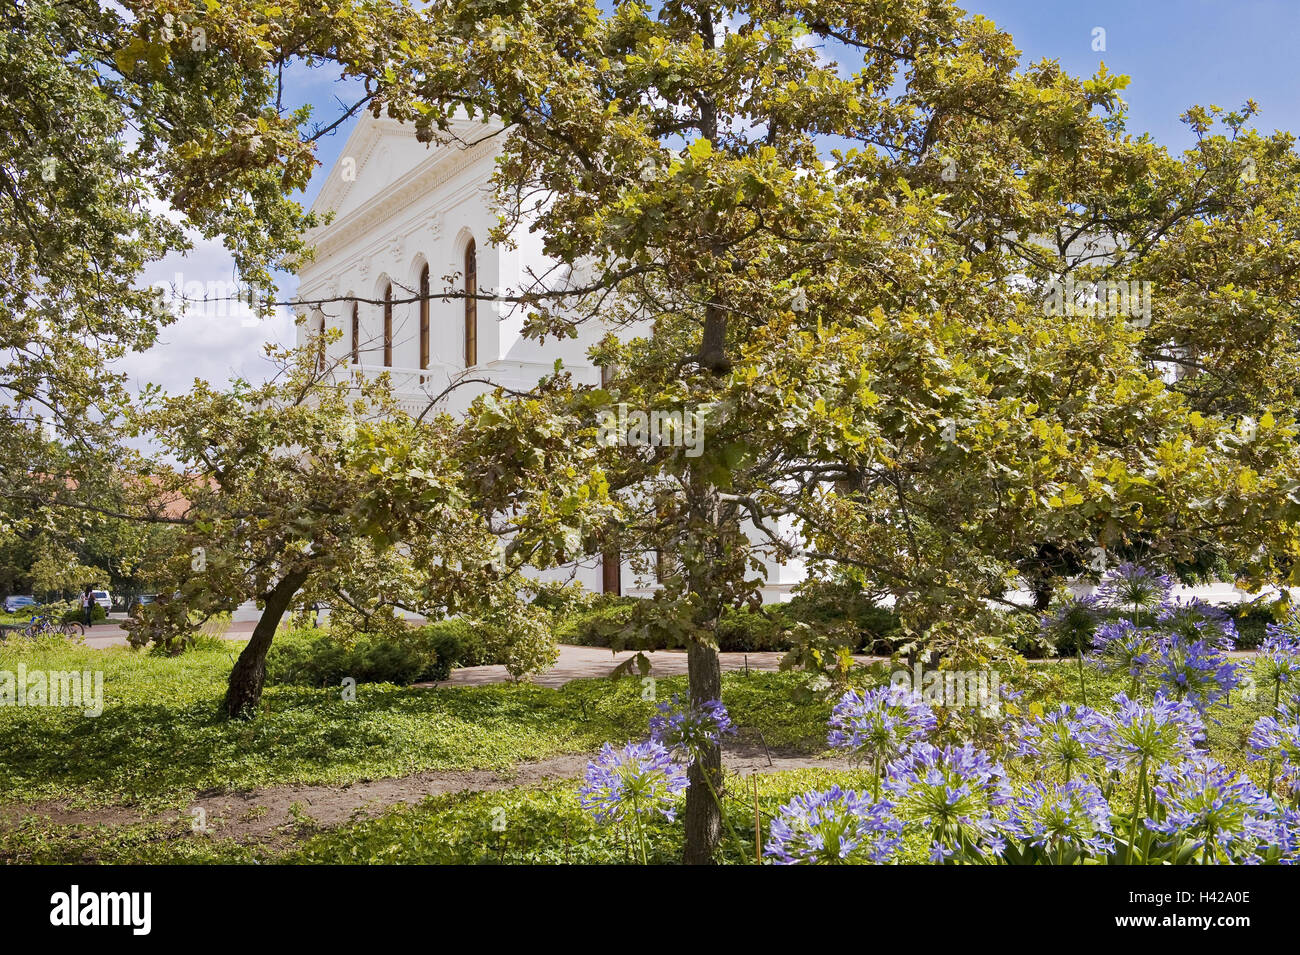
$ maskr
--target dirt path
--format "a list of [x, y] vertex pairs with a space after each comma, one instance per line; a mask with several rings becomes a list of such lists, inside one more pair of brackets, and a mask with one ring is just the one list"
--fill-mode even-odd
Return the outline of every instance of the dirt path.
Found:
[[[290, 829], [309, 820], [318, 828], [332, 828], [354, 819], [374, 816], [393, 805], [418, 803], [426, 797], [461, 792], [488, 792], [581, 776], [591, 755], [575, 754], [520, 764], [508, 770], [443, 770], [336, 786], [282, 785], [245, 792], [200, 793], [184, 811], [145, 816], [126, 807], [81, 810], [71, 809], [56, 801], [0, 806], [0, 824], [13, 824], [22, 819], [35, 817], [56, 825], [121, 826], [144, 823], [174, 823], [190, 829], [196, 817], [204, 820], [211, 836], [243, 842], [284, 842]], [[766, 751], [760, 746], [737, 744], [726, 748], [723, 761], [727, 770], [743, 774], [810, 768], [850, 769], [848, 760]]]

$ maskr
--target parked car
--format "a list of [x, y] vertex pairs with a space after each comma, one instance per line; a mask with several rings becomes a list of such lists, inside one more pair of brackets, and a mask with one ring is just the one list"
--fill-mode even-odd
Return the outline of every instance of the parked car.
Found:
[[111, 611], [112, 605], [111, 594], [106, 590], [92, 590], [91, 595], [94, 602], [100, 605], [107, 612]]
[[5, 613], [15, 613], [22, 609], [37, 606], [38, 602], [31, 595], [12, 595], [5, 598], [3, 606]]
[[128, 611], [131, 615], [135, 615], [145, 606], [152, 604], [158, 599], [158, 595], [154, 594], [141, 594], [132, 601], [129, 607]]

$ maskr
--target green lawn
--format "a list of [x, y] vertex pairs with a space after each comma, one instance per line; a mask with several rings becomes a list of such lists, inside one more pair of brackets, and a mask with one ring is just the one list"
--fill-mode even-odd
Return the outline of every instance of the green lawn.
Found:
[[[210, 642], [176, 659], [120, 649], [97, 650], [46, 641], [0, 647], [0, 669], [99, 670], [104, 672], [105, 710], [97, 719], [68, 709], [0, 707], [0, 810], [8, 809], [9, 823], [0, 828], [0, 860], [40, 862], [246, 862], [272, 859], [291, 862], [620, 862], [631, 850], [622, 832], [599, 826], [577, 806], [576, 781], [429, 798], [417, 806], [397, 806], [378, 816], [319, 831], [307, 814], [271, 845], [191, 835], [184, 808], [197, 794], [287, 784], [337, 784], [443, 769], [497, 769], [551, 756], [595, 751], [603, 742], [643, 738], [655, 703], [643, 699], [640, 680], [582, 680], [556, 691], [527, 684], [433, 690], [362, 684], [355, 703], [343, 702], [336, 690], [268, 686], [262, 714], [252, 722], [226, 722], [217, 716], [226, 676], [241, 645]], [[725, 676], [723, 698], [738, 726], [760, 731], [771, 748], [816, 753], [823, 750], [830, 702], [805, 699], [794, 692], [801, 676], [756, 673]], [[815, 768], [759, 776], [759, 812], [764, 821], [793, 794], [832, 784], [863, 785], [866, 779], [855, 773]], [[1080, 698], [1075, 668], [1048, 663], [1031, 665], [1014, 683], [1025, 691], [1017, 706], [1023, 709]], [[1267, 702], [1239, 700], [1208, 728], [1214, 755], [1235, 768], [1244, 768], [1245, 736]], [[725, 851], [732, 862], [752, 857], [754, 810], [750, 780], [733, 779], [727, 808], [732, 830]], [[23, 804], [48, 800], [71, 810], [132, 809], [107, 825], [57, 824], [22, 811]], [[992, 742], [1002, 733], [995, 721], [965, 720], [941, 726], [941, 735]], [[650, 852], [664, 862], [680, 855], [681, 824], [652, 826]], [[1123, 685], [1088, 671], [1088, 702], [1099, 704]], [[659, 700], [686, 691], [681, 678], [657, 681]], [[165, 821], [132, 821], [153, 812]], [[886, 679], [882, 667], [865, 678]]]
[[[355, 702], [344, 702], [336, 690], [275, 686], [266, 688], [263, 713], [252, 722], [226, 722], [216, 714], [239, 643], [199, 648], [178, 658], [152, 656], [124, 649], [52, 648], [23, 653], [0, 647], [0, 669], [14, 671], [20, 661], [30, 669], [104, 671], [104, 714], [90, 719], [71, 709], [0, 707], [0, 804], [57, 798], [73, 808], [128, 804], [151, 810], [184, 805], [195, 793], [213, 789], [242, 790], [281, 783], [343, 783], [440, 769], [505, 768], [525, 760], [596, 750], [605, 740], [623, 741], [644, 735], [655, 703], [642, 700], [639, 680], [584, 680], [557, 690], [522, 684], [433, 690], [362, 684]], [[725, 697], [739, 724], [762, 729], [770, 746], [818, 746], [823, 737], [828, 704], [797, 704], [782, 689], [792, 681], [788, 675], [727, 676]], [[686, 691], [681, 678], [657, 681], [660, 699]]]

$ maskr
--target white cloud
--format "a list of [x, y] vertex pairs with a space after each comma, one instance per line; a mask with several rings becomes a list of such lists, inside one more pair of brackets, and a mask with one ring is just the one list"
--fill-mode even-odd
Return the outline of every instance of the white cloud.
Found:
[[114, 365], [116, 370], [126, 372], [134, 389], [153, 382], [172, 394], [189, 391], [196, 377], [219, 386], [238, 376], [257, 383], [266, 379], [275, 369], [263, 354], [266, 343], [292, 344], [295, 331], [291, 312], [281, 308], [273, 318], [257, 321], [240, 303], [228, 300], [235, 285], [233, 259], [219, 242], [193, 238], [193, 247], [187, 254], [174, 253], [147, 268], [141, 278], [141, 285], [167, 285], [169, 301], [173, 290], [188, 297], [206, 293], [212, 299], [206, 304], [191, 305], [174, 323], [160, 330], [157, 343], [147, 351], [128, 355]]

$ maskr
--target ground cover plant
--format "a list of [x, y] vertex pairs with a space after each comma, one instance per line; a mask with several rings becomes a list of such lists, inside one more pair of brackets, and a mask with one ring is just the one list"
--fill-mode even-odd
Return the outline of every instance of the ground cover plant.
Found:
[[[685, 680], [577, 680], [556, 691], [524, 683], [438, 689], [362, 684], [351, 703], [335, 687], [269, 686], [256, 721], [220, 720], [219, 705], [233, 646], [209, 638], [181, 656], [84, 648], [52, 637], [0, 648], [0, 670], [104, 668], [105, 714], [90, 721], [56, 708], [0, 709], [0, 857], [9, 861], [631, 863], [679, 862], [683, 850], [682, 795], [686, 770], [708, 748], [764, 745], [779, 756], [800, 753], [808, 758], [798, 769], [725, 774], [713, 797], [723, 824], [717, 860], [728, 863], [891, 863], [1134, 864], [1296, 861], [1300, 814], [1300, 620], [1271, 625], [1261, 652], [1205, 663], [1204, 652], [1177, 648], [1221, 640], [1230, 621], [1168, 600], [1166, 582], [1138, 567], [1112, 573], [1100, 602], [1113, 601], [1118, 588], [1150, 584], [1149, 606], [1182, 609], [1148, 615], [1155, 652], [1116, 660], [1115, 638], [1097, 640], [1083, 661], [1035, 662], [1009, 674], [994, 707], [970, 716], [897, 679], [902, 671], [883, 662], [859, 669], [839, 696], [804, 692], [813, 673], [728, 673], [720, 700], [699, 707], [685, 696]], [[578, 755], [568, 778], [456, 791], [326, 824], [295, 803], [284, 826], [239, 837], [191, 831], [189, 807], [205, 794], [290, 785], [358, 783], [379, 777], [491, 768], [511, 771], [558, 754]]]

